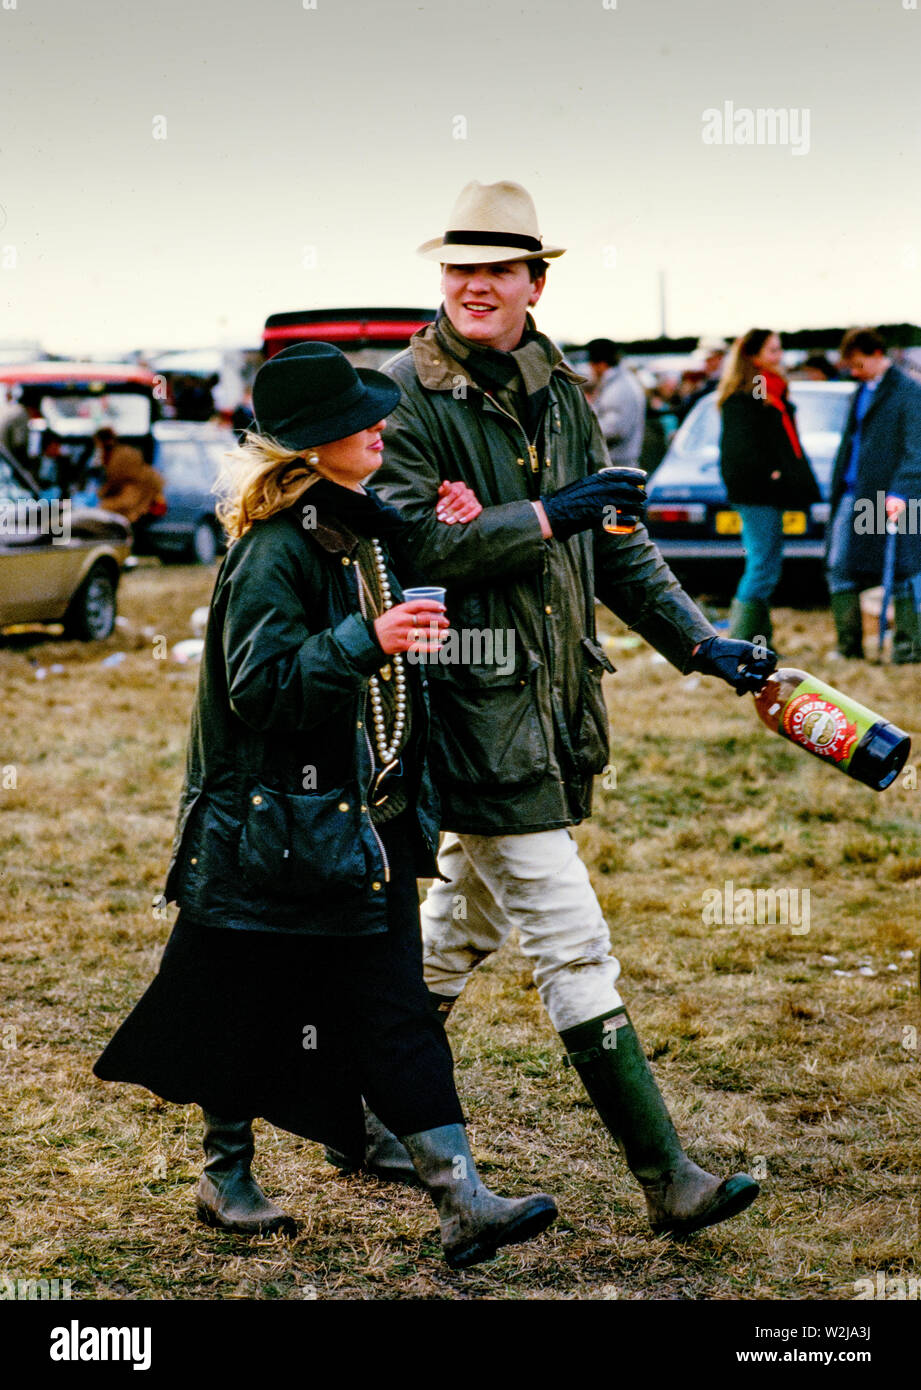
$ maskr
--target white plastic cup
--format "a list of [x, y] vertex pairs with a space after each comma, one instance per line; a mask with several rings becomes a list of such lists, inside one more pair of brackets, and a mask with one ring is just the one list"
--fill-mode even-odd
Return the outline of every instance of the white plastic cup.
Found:
[[414, 600], [431, 600], [441, 603], [444, 607], [446, 598], [446, 588], [437, 586], [419, 586], [404, 590], [402, 601], [406, 602]]
[[[437, 615], [433, 613], [427, 616], [423, 614], [419, 615], [420, 631], [428, 621], [429, 627], [419, 644], [409, 651], [410, 658], [426, 659], [427, 655], [436, 652], [440, 649], [447, 629], [432, 630], [431, 625], [435, 620]], [[402, 602], [408, 602], [414, 600], [433, 600], [445, 606], [446, 588], [438, 586], [418, 586], [404, 590]]]

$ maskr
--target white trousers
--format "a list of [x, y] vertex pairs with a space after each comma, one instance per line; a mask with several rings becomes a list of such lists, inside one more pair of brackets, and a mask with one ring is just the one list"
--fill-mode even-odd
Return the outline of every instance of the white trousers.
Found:
[[561, 1030], [599, 1016], [624, 1003], [615, 987], [621, 967], [611, 952], [609, 931], [585, 867], [569, 830], [559, 829], [518, 835], [492, 836], [445, 833], [438, 856], [439, 870], [450, 882], [434, 881], [421, 908], [426, 985], [434, 994], [457, 998], [475, 967], [505, 941], [513, 925], [518, 931], [521, 949], [532, 965], [535, 982], [554, 1027]]

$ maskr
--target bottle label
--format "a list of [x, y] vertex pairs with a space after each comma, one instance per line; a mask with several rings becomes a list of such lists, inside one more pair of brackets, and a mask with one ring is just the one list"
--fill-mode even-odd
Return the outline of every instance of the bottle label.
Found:
[[816, 755], [834, 761], [843, 771], [847, 768], [854, 750], [868, 731], [879, 722], [879, 715], [814, 678], [810, 677], [799, 684], [785, 704], [780, 717], [779, 730], [785, 737]]

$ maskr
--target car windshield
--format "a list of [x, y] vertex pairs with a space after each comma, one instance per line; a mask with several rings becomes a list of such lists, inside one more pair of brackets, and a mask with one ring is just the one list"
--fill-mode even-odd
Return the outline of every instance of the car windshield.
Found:
[[[800, 390], [794, 381], [789, 389], [796, 408], [797, 429], [803, 439], [811, 438], [814, 447], [821, 442], [821, 436], [833, 436], [836, 440], [843, 430], [850, 402], [850, 392], [839, 390]], [[715, 464], [719, 454], [720, 416], [712, 395], [701, 402], [695, 408], [676, 437], [675, 449], [684, 454], [692, 454]]]
[[41, 414], [53, 431], [67, 437], [92, 435], [103, 426], [112, 427], [119, 436], [140, 436], [149, 432], [151, 421], [151, 403], [147, 395], [127, 393], [95, 393], [85, 395], [43, 396], [40, 405]]
[[165, 475], [170, 486], [181, 491], [205, 491], [212, 481], [207, 476], [198, 447], [193, 442], [176, 441], [162, 444], [156, 462], [158, 469]]

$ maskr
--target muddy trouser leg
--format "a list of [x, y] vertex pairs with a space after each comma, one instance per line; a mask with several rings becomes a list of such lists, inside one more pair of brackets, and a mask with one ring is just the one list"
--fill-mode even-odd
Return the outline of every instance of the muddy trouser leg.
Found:
[[420, 910], [422, 928], [425, 981], [431, 994], [444, 1001], [456, 1000], [476, 967], [505, 942], [511, 926], [501, 905], [479, 875], [477, 857], [466, 850], [465, 843], [471, 839], [488, 841], [488, 837], [468, 837], [446, 832], [438, 856], [438, 869], [449, 881], [433, 880]]
[[518, 929], [521, 949], [531, 963], [540, 997], [557, 1030], [582, 1022], [624, 1004], [615, 986], [621, 968], [612, 953], [608, 928], [573, 838], [567, 830], [561, 829], [518, 835], [494, 836], [448, 835], [438, 862], [452, 882], [434, 884], [422, 907], [425, 977], [429, 990], [441, 996], [457, 996], [475, 966], [502, 943], [513, 925]]
[[[685, 1154], [616, 987], [620, 968], [612, 952], [607, 924], [572, 836], [564, 829], [517, 836], [491, 837], [459, 836], [459, 841], [471, 867], [464, 879], [479, 895], [474, 903], [482, 912], [491, 898], [505, 922], [517, 926], [522, 951], [531, 962], [540, 996], [603, 1123], [623, 1152], [646, 1197], [653, 1230], [687, 1234], [738, 1214], [757, 1196], [758, 1187], [745, 1173], [723, 1180], [699, 1168]], [[426, 930], [426, 983], [445, 994], [451, 958], [462, 958], [452, 938], [453, 952], [439, 951], [443, 940]]]

